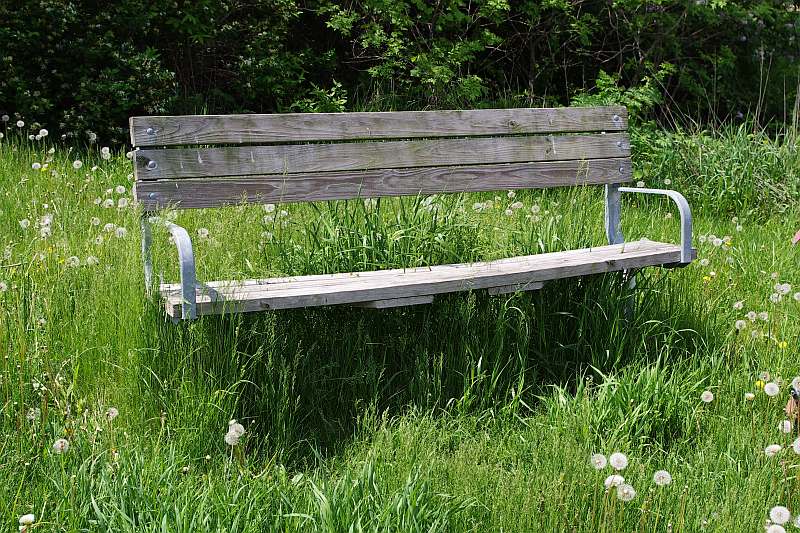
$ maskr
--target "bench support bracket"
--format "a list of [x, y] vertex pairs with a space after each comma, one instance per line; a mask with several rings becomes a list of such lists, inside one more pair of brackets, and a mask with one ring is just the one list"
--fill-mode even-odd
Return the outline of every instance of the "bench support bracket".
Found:
[[[195, 263], [191, 239], [185, 229], [168, 221], [165, 226], [170, 233], [177, 248], [180, 267], [180, 271], [182, 310], [181, 317], [185, 320], [192, 320], [196, 318], [196, 276]], [[152, 295], [153, 272], [151, 248], [152, 244], [152, 225], [149, 219], [151, 213], [145, 212], [141, 218], [142, 240], [142, 249], [144, 261], [144, 273], [148, 296]]]
[[667, 196], [675, 202], [678, 208], [680, 214], [681, 230], [681, 248], [680, 265], [683, 266], [691, 263], [693, 254], [692, 245], [692, 216], [690, 207], [685, 197], [680, 193], [674, 190], [645, 188], [619, 187], [618, 192], [660, 195]]

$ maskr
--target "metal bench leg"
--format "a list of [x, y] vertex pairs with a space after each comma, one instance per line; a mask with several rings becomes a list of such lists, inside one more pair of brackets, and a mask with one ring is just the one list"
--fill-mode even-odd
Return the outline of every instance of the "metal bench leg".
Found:
[[[196, 318], [196, 275], [194, 255], [191, 240], [186, 229], [168, 222], [166, 226], [172, 237], [177, 248], [180, 265], [180, 270], [182, 310], [181, 314], [182, 320], [192, 320]], [[144, 212], [141, 219], [142, 243], [142, 251], [144, 263], [144, 274], [147, 296], [151, 299], [153, 291], [153, 269], [151, 248], [152, 244], [152, 225], [149, 220], [152, 212]]]
[[[607, 237], [609, 244], [619, 244], [624, 243], [624, 239], [621, 229], [621, 197], [619, 184], [609, 184], [605, 186], [605, 228]], [[623, 276], [623, 283], [627, 283], [628, 287], [632, 290], [636, 288], [635, 270], [624, 270], [622, 274]], [[633, 317], [633, 302], [629, 300], [625, 303], [624, 314], [627, 321], [631, 321]]]
[[141, 227], [142, 241], [142, 254], [144, 265], [144, 278], [147, 298], [152, 298], [152, 285], [153, 271], [151, 247], [152, 245], [152, 226], [149, 220], [150, 212], [145, 211], [142, 215], [140, 223]]

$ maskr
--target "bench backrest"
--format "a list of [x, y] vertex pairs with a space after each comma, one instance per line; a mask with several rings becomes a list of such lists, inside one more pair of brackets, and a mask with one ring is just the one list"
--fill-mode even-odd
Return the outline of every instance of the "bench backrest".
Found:
[[248, 202], [270, 203], [325, 200], [616, 183], [631, 180], [630, 150], [625, 107], [576, 107], [436, 111], [327, 113], [315, 114], [265, 114], [131, 117], [130, 121], [131, 141], [135, 148], [135, 196], [147, 211], [169, 206], [201, 208]]

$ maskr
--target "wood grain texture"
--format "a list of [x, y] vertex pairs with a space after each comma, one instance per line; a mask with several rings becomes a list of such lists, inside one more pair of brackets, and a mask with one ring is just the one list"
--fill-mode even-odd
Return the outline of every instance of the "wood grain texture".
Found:
[[630, 157], [630, 144], [626, 133], [582, 135], [507, 137], [402, 141], [358, 142], [353, 143], [204, 148], [147, 149], [134, 151], [136, 180], [176, 179], [206, 177], [260, 175], [280, 175], [340, 171], [488, 164], [541, 161], [572, 160]]
[[207, 208], [243, 203], [274, 203], [333, 200], [393, 196], [407, 196], [454, 192], [469, 192], [620, 183], [632, 180], [631, 162], [629, 158], [554, 161], [459, 167], [426, 167], [411, 169], [385, 169], [361, 171], [349, 171], [281, 176], [251, 176], [247, 177], [141, 181], [135, 183], [134, 194], [145, 210], [153, 210], [172, 206], [182, 208]]
[[483, 135], [507, 135], [512, 134], [603, 131], [625, 131], [627, 127], [627, 109], [619, 106], [604, 107], [588, 107], [425, 111], [389, 112], [317, 113], [214, 115], [168, 116], [142, 116], [130, 118], [131, 143], [136, 147], [186, 145], [247, 144], [333, 140], [449, 137]]
[[[551, 280], [629, 269], [676, 263], [680, 260], [680, 246], [646, 240], [622, 244], [512, 258], [505, 260], [468, 264], [440, 265], [427, 268], [397, 269], [362, 273], [337, 274], [324, 276], [283, 278], [287, 281], [268, 284], [237, 282], [217, 282], [213, 287], [209, 284], [199, 287], [197, 293], [197, 309], [199, 315], [343, 304], [414, 297], [503, 286], [524, 285]], [[161, 288], [167, 314], [178, 318], [181, 312], [180, 295], [175, 292], [173, 284]]]

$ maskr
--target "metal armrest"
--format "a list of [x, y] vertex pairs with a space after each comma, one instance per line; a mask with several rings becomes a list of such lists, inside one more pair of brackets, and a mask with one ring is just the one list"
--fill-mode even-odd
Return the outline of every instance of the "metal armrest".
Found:
[[692, 217], [690, 207], [687, 201], [683, 195], [677, 191], [662, 189], [639, 188], [627, 187], [618, 187], [619, 192], [663, 195], [669, 197], [676, 203], [679, 210], [681, 221], [681, 264], [689, 264], [692, 260]]
[[[187, 320], [196, 319], [196, 275], [194, 255], [191, 240], [187, 231], [178, 225], [169, 222], [164, 225], [171, 235], [177, 248], [180, 265], [181, 299], [182, 303], [182, 319]], [[144, 261], [144, 271], [147, 294], [150, 295], [152, 290], [152, 257], [150, 251], [152, 240], [151, 225], [146, 212], [142, 217], [141, 223], [142, 231], [142, 249]]]

